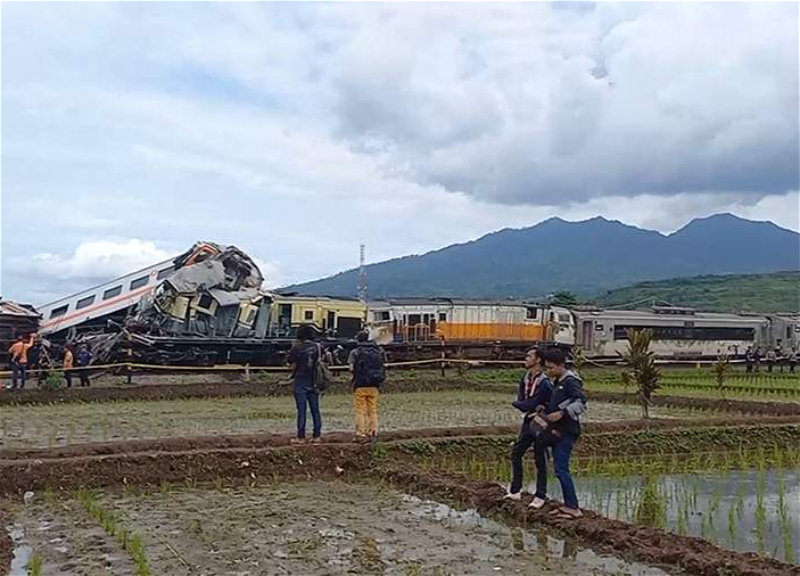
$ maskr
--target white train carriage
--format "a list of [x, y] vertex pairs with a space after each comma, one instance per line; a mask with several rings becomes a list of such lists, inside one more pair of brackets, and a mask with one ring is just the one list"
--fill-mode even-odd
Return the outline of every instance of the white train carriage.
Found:
[[750, 346], [754, 347], [767, 339], [770, 328], [769, 318], [759, 316], [747, 316], [735, 314], [701, 313], [689, 308], [655, 307], [651, 310], [616, 310], [582, 309], [574, 311], [576, 323], [576, 343], [582, 347], [587, 358], [617, 357], [628, 349], [627, 330], [649, 328], [653, 330], [651, 349], [659, 358], [692, 358], [715, 357], [722, 353], [741, 354]]
[[40, 334], [53, 334], [87, 322], [106, 318], [115, 314], [122, 313], [137, 303], [154, 289], [160, 282], [174, 271], [173, 260], [169, 259], [137, 271], [38, 307], [42, 317], [40, 328]]

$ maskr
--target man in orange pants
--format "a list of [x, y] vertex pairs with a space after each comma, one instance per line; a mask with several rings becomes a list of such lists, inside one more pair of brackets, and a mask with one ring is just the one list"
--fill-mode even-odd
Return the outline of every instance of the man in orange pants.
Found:
[[357, 345], [351, 352], [348, 359], [348, 363], [353, 376], [355, 419], [355, 440], [359, 442], [374, 440], [377, 436], [378, 424], [378, 399], [380, 389], [385, 380], [385, 370], [386, 356], [385, 351], [373, 342], [369, 341], [367, 332], [362, 331], [356, 335]]

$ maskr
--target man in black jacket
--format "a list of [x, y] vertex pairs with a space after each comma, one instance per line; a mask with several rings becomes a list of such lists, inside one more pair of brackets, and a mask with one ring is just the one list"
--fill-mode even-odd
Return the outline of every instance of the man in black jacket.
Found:
[[543, 371], [543, 364], [541, 353], [535, 349], [530, 349], [526, 355], [525, 362], [527, 370], [520, 380], [517, 398], [511, 405], [524, 414], [519, 436], [511, 451], [512, 471], [512, 481], [509, 491], [504, 498], [508, 500], [520, 500], [523, 480], [523, 458], [528, 449], [533, 445], [536, 469], [537, 491], [530, 506], [536, 509], [541, 508], [545, 503], [547, 475], [546, 460], [546, 448], [541, 441], [537, 442], [530, 426], [530, 420], [537, 412], [541, 412], [549, 402], [553, 389], [552, 384]]
[[387, 360], [385, 351], [369, 339], [367, 331], [361, 331], [356, 335], [357, 345], [351, 352], [348, 358], [348, 364], [353, 376], [355, 423], [355, 441], [359, 442], [376, 439], [378, 430], [378, 404], [379, 392], [386, 378], [385, 367]]
[[553, 381], [553, 392], [548, 405], [545, 409], [546, 419], [550, 424], [551, 431], [554, 472], [561, 485], [564, 505], [552, 512], [559, 517], [569, 519], [579, 518], [583, 515], [580, 510], [576, 492], [569, 468], [569, 462], [573, 448], [581, 433], [579, 417], [586, 409], [586, 399], [581, 381], [574, 372], [567, 369], [565, 355], [561, 350], [553, 349], [545, 352], [545, 369]]

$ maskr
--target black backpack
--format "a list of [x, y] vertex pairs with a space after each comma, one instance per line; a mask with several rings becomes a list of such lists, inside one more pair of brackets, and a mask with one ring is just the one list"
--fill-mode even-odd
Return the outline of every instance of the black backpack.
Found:
[[382, 352], [378, 346], [373, 345], [357, 347], [356, 361], [354, 367], [354, 382], [356, 386], [379, 386], [384, 383], [386, 376]]

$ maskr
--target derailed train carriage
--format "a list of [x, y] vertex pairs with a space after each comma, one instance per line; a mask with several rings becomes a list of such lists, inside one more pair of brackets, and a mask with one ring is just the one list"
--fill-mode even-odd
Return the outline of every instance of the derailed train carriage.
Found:
[[340, 357], [352, 343], [352, 336], [363, 327], [364, 306], [351, 300], [274, 294], [262, 289], [263, 278], [255, 262], [238, 248], [199, 241], [187, 252], [170, 261], [166, 261], [67, 297], [42, 307], [45, 322], [41, 331], [57, 342], [70, 341], [87, 345], [99, 363], [126, 362], [201, 365], [226, 363], [279, 364], [283, 362], [297, 328], [302, 322], [314, 326], [327, 347], [338, 347]]

